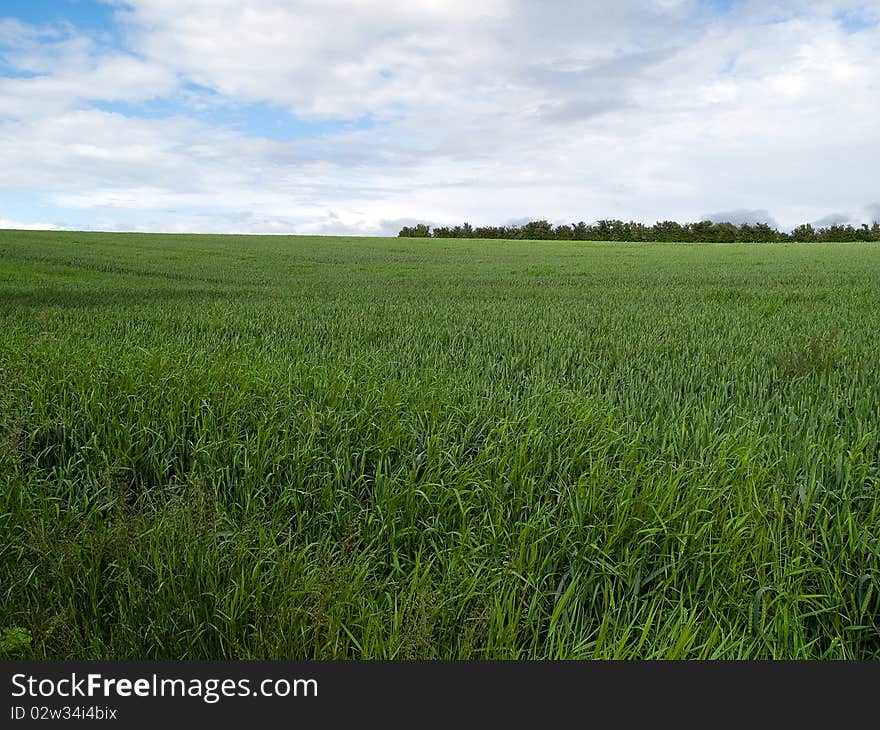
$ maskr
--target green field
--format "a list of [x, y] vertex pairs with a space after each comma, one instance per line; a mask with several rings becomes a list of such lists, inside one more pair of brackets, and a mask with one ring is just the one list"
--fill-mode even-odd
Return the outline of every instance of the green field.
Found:
[[0, 231], [0, 486], [0, 654], [26, 658], [880, 658], [880, 244], [665, 244], [56, 233]]

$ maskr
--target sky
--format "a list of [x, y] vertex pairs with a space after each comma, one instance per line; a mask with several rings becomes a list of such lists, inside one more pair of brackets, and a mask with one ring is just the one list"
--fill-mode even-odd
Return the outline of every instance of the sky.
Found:
[[880, 1], [619, 0], [247, 0], [0, 0], [0, 227], [185, 232], [393, 235], [411, 223], [497, 225], [537, 218], [566, 223], [598, 219], [757, 222], [788, 228], [801, 223], [870, 222], [880, 218]]

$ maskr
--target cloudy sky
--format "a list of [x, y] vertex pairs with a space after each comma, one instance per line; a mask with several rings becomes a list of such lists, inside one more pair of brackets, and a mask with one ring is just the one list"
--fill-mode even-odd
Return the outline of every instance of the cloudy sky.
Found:
[[787, 228], [801, 222], [868, 221], [880, 216], [880, 1], [637, 0], [165, 0], [0, 0], [0, 227], [54, 227], [74, 229], [365, 234], [396, 233], [403, 222], [498, 224], [534, 217], [567, 222], [612, 217], [652, 222], [658, 218], [764, 220]]

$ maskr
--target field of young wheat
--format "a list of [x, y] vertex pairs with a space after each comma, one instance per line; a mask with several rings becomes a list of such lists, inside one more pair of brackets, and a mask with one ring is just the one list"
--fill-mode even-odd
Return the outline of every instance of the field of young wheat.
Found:
[[680, 244], [95, 234], [4, 231], [0, 244], [0, 655], [27, 658], [880, 658], [880, 244]]

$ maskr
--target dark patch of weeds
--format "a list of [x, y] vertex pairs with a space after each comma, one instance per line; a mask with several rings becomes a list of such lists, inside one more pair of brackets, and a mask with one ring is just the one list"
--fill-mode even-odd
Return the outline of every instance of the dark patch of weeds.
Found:
[[789, 351], [778, 355], [775, 360], [776, 368], [783, 374], [790, 377], [797, 377], [827, 371], [834, 363], [834, 346], [835, 335], [833, 333], [822, 337], [814, 335], [805, 343], [801, 343]]

